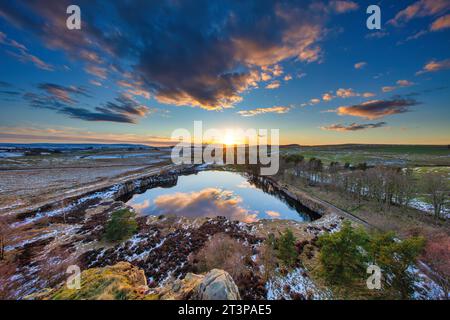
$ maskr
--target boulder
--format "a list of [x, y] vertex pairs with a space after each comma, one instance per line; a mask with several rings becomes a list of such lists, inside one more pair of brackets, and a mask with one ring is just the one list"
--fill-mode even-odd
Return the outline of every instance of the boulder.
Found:
[[194, 292], [193, 299], [204, 300], [240, 300], [240, 295], [238, 289], [231, 276], [226, 271], [217, 269], [213, 269], [205, 275], [203, 279], [200, 284], [196, 287]]

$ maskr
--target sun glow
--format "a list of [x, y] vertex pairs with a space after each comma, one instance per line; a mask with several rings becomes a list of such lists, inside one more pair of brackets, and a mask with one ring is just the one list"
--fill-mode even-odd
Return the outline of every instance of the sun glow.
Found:
[[228, 145], [233, 145], [237, 142], [236, 141], [234, 134], [230, 133], [228, 133], [224, 136], [223, 140], [223, 144]]

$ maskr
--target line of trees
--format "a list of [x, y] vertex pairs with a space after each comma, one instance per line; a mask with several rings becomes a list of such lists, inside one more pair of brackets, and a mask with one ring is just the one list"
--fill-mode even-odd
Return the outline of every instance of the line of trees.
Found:
[[288, 168], [292, 168], [296, 177], [306, 180], [307, 185], [317, 185], [343, 193], [342, 194], [349, 195], [359, 202], [363, 200], [372, 200], [377, 202], [382, 210], [388, 208], [392, 205], [409, 206], [414, 198], [420, 193], [425, 194], [428, 198], [433, 207], [435, 217], [440, 218], [442, 217], [449, 194], [446, 178], [438, 174], [432, 173], [425, 174], [420, 181], [415, 178], [411, 169], [404, 169], [384, 166], [370, 167], [365, 163], [361, 163], [355, 166], [351, 166], [348, 162], [344, 166], [338, 162], [331, 162], [328, 166], [324, 166], [321, 160], [313, 157], [306, 161], [302, 155], [296, 154], [291, 154], [282, 158], [282, 164]]

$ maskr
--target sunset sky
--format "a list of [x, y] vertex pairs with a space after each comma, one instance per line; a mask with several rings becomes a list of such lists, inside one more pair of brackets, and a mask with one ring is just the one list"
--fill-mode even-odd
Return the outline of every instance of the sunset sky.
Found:
[[[173, 130], [179, 128], [193, 129], [193, 121], [202, 120], [205, 128], [279, 128], [281, 143], [318, 144], [363, 143], [450, 144], [450, 0], [384, 1], [270, 1], [195, 0], [113, 1], [19, 0], [0, 2], [0, 142], [81, 142], [167, 144]], [[66, 9], [72, 3], [81, 7], [82, 30], [68, 30]], [[381, 7], [382, 30], [368, 30], [366, 9], [372, 3]]]

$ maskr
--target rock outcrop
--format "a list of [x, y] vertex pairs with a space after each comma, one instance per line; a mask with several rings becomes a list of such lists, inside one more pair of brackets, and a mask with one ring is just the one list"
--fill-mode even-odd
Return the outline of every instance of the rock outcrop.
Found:
[[207, 273], [202, 281], [196, 289], [193, 298], [200, 300], [240, 300], [240, 295], [237, 287], [232, 278], [225, 270], [214, 269]]
[[190, 273], [188, 273], [183, 280], [177, 280], [171, 284], [159, 289], [156, 289], [160, 299], [165, 300], [240, 300], [240, 295], [238, 289], [231, 276], [226, 271], [217, 269], [213, 269], [205, 275], [197, 275]]

